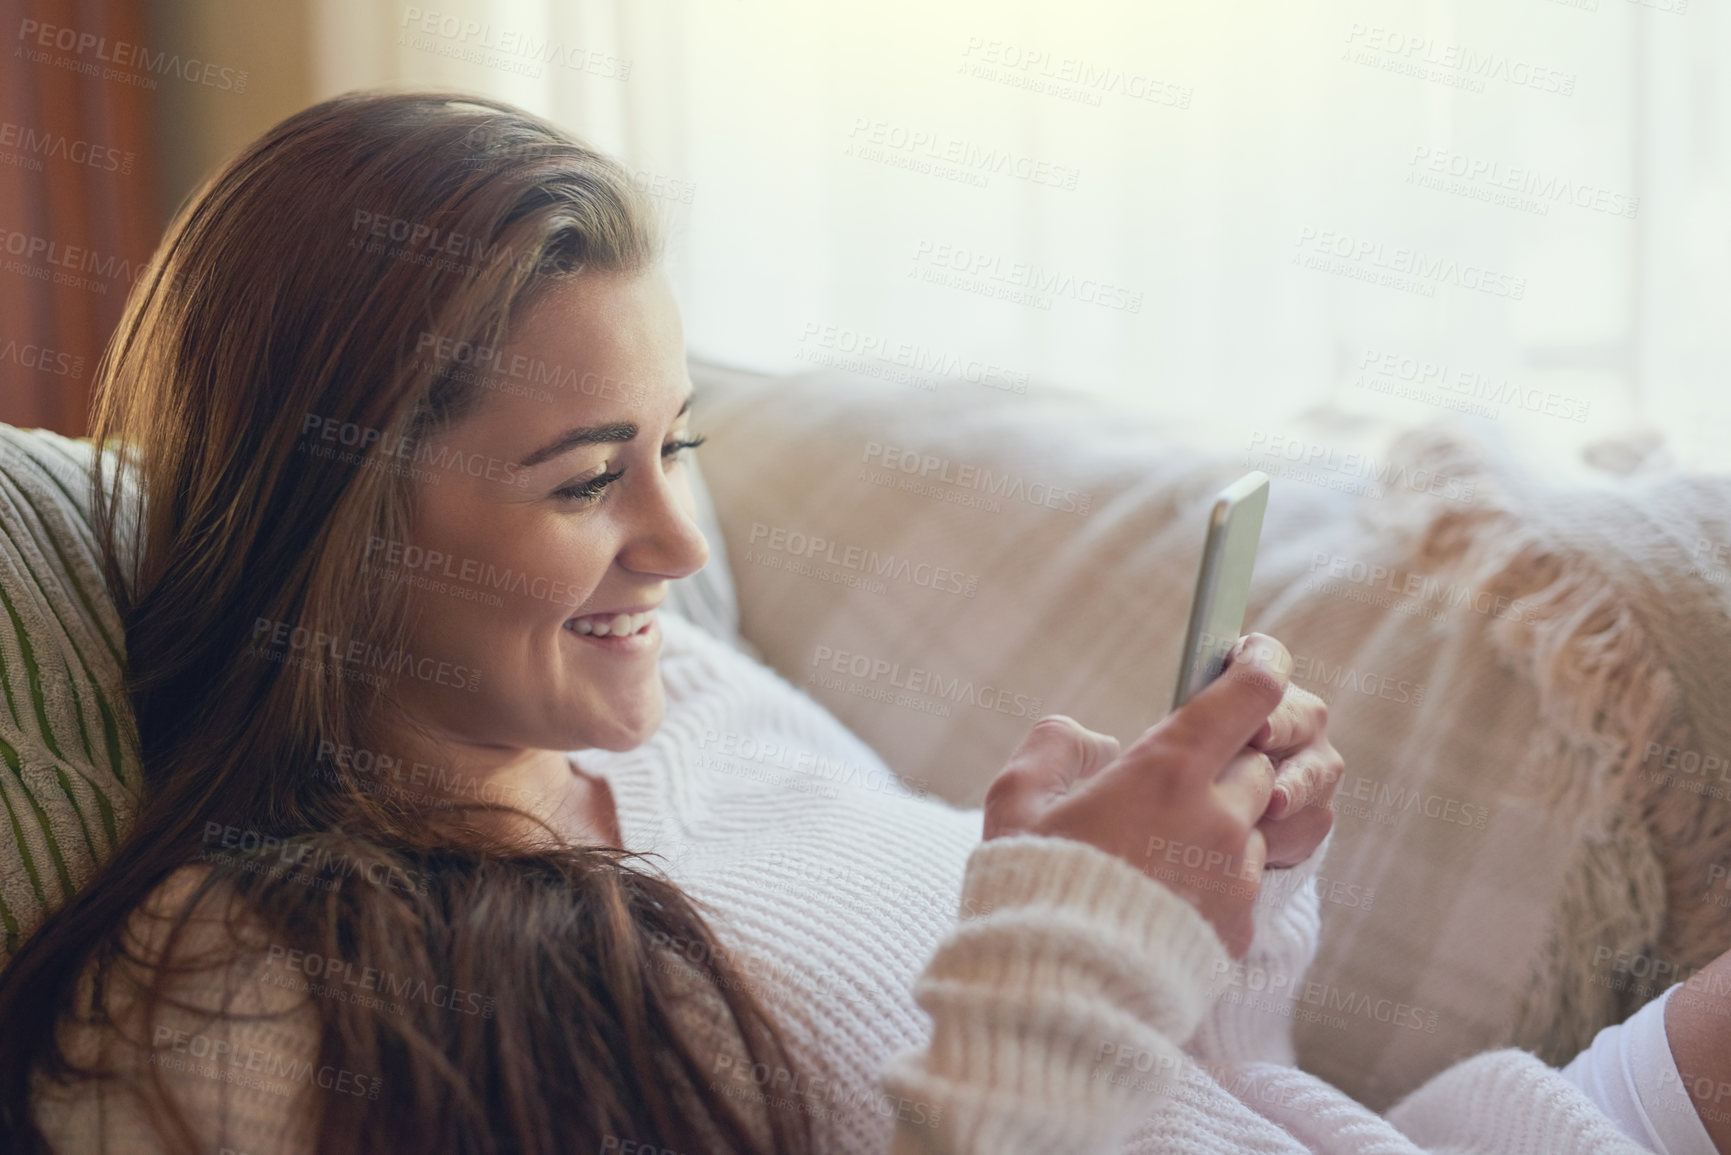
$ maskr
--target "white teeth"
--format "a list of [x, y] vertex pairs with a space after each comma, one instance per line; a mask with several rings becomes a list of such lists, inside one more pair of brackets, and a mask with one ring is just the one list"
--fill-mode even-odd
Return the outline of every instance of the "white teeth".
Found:
[[622, 636], [638, 632], [650, 621], [654, 611], [647, 611], [639, 614], [618, 614], [611, 616], [591, 616], [574, 619], [566, 623], [566, 628], [583, 635], [604, 636]]

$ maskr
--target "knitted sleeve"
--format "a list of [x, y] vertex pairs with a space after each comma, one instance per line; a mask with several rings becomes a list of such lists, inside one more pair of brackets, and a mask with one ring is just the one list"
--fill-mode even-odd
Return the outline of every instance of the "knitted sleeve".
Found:
[[1294, 1066], [1296, 1058], [1292, 1037], [1292, 1015], [1302, 996], [1305, 976], [1316, 954], [1320, 928], [1317, 882], [1321, 865], [1334, 836], [1332, 830], [1307, 860], [1290, 868], [1264, 870], [1254, 912], [1254, 939], [1245, 959], [1233, 961], [1221, 985], [1221, 994], [1201, 1023], [1187, 1049], [1208, 1065], [1265, 1062]]
[[937, 1106], [934, 1112], [897, 1118], [892, 1155], [1093, 1155], [1113, 1148], [1176, 1091], [1185, 1060], [1180, 1048], [1197, 1026], [1230, 959], [1218, 936], [1200, 913], [1168, 888], [1110, 854], [1078, 841], [1027, 834], [985, 841], [971, 853], [964, 876], [959, 924], [940, 945], [914, 987], [915, 999], [934, 1021], [928, 1045], [900, 1052], [887, 1062], [879, 1077], [889, 1094]]
[[1390, 1109], [1386, 1120], [1425, 1150], [1450, 1152], [1491, 1151], [1539, 1155], [1637, 1155], [1647, 1149], [1622, 1133], [1611, 1119], [1568, 1079], [1529, 1052], [1512, 1048], [1478, 1054], [1438, 1073]]

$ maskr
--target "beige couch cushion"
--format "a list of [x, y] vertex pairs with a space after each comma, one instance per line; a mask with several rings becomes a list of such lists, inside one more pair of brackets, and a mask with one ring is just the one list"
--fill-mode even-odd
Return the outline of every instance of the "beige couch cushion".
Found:
[[[1248, 627], [1275, 633], [1298, 658], [1297, 680], [1331, 701], [1331, 734], [1348, 762], [1323, 889], [1323, 937], [1311, 985], [1291, 1007], [1303, 1065], [1380, 1108], [1460, 1056], [1489, 1047], [1522, 1044], [1559, 1063], [1664, 987], [1650, 980], [1657, 962], [1685, 971], [1731, 944], [1699, 917], [1710, 864], [1726, 845], [1717, 800], [1671, 788], [1670, 817], [1658, 819], [1629, 770], [1630, 748], [1701, 746], [1663, 653], [1620, 605], [1633, 594], [1567, 542], [1533, 552], [1537, 499], [1501, 477], [1519, 474], [1443, 441], [1408, 440], [1398, 460], [1458, 480], [1439, 497], [1394, 484], [1365, 497], [1248, 448], [1196, 450], [1183, 429], [1046, 386], [1015, 397], [960, 383], [924, 393], [826, 373], [776, 380], [700, 367], [696, 427], [712, 435], [704, 455], [741, 602], [741, 629], [767, 661], [837, 715], [914, 785], [972, 807], [1032, 721], [1059, 712], [1128, 742], [1166, 713], [1209, 497], [1249, 467], [1275, 472]], [[1575, 492], [1544, 508], [1588, 508], [1589, 495]], [[1731, 639], [1705, 659], [1723, 664]]]

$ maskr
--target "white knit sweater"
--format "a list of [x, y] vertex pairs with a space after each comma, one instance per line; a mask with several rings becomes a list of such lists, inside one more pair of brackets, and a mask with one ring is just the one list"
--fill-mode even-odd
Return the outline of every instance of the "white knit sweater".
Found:
[[[627, 847], [660, 853], [667, 874], [701, 903], [724, 946], [785, 1031], [796, 1070], [752, 1069], [726, 1033], [715, 1034], [713, 1084], [753, 1110], [799, 1110], [812, 1116], [821, 1151], [835, 1155], [1064, 1155], [1281, 1152], [1640, 1152], [1569, 1082], [1525, 1051], [1484, 1053], [1441, 1073], [1381, 1118], [1293, 1066], [1289, 1021], [1328, 994], [1303, 982], [1319, 929], [1314, 882], [1322, 851], [1301, 867], [1266, 875], [1251, 954], [1235, 964], [1195, 908], [1124, 862], [1080, 842], [1023, 835], [981, 843], [981, 813], [912, 794], [862, 741], [788, 681], [673, 614], [662, 615], [666, 722], [649, 741], [632, 751], [576, 750], [578, 765], [609, 780]], [[307, 1118], [289, 1116], [291, 1100], [229, 1085], [219, 1112], [217, 1083], [195, 1078], [188, 1090], [231, 1124], [226, 1138], [249, 1150], [302, 1151]], [[154, 1151], [131, 1115], [83, 1091], [43, 1102], [61, 1150]], [[272, 1051], [317, 1059], [310, 1019], [300, 1037], [273, 1025]], [[238, 1026], [233, 1054], [256, 1045]]]
[[1533, 1055], [1513, 1049], [1482, 1054], [1441, 1073], [1382, 1118], [1293, 1066], [1290, 1022], [1329, 994], [1303, 981], [1320, 925], [1313, 882], [1327, 845], [1299, 868], [1267, 874], [1251, 954], [1234, 964], [1202, 916], [1163, 886], [1116, 858], [1076, 841], [1022, 836], [981, 843], [981, 813], [913, 795], [863, 742], [794, 685], [681, 619], [664, 614], [662, 666], [669, 710], [663, 727], [634, 751], [576, 751], [580, 766], [609, 780], [627, 846], [663, 853], [669, 876], [710, 907], [718, 934], [790, 1035], [799, 1079], [717, 1057], [717, 1083], [813, 1115], [823, 1151], [849, 1155], [1039, 1155], [1176, 1152], [1640, 1152], [1580, 1091]]

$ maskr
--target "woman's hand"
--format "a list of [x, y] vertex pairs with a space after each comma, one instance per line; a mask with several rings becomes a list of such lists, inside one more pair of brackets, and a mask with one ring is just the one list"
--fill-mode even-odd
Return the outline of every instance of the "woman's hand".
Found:
[[1268, 807], [1257, 826], [1266, 840], [1268, 868], [1283, 868], [1298, 865], [1312, 854], [1331, 830], [1334, 816], [1330, 803], [1344, 770], [1344, 761], [1326, 737], [1327, 705], [1314, 694], [1289, 683], [1279, 706], [1249, 745], [1269, 755], [1277, 775]]
[[1263, 634], [1242, 638], [1223, 674], [1121, 752], [1117, 739], [1087, 730], [1065, 715], [1049, 715], [1038, 720], [988, 790], [984, 802], [984, 839], [1022, 833], [1078, 839], [1121, 858], [1191, 902], [1212, 924], [1232, 958], [1243, 958], [1253, 938], [1252, 910], [1266, 853], [1265, 834], [1258, 828], [1276, 782], [1271, 755], [1250, 745], [1252, 738], [1289, 741], [1301, 732], [1295, 719], [1271, 725], [1288, 687], [1292, 661], [1284, 646]]

